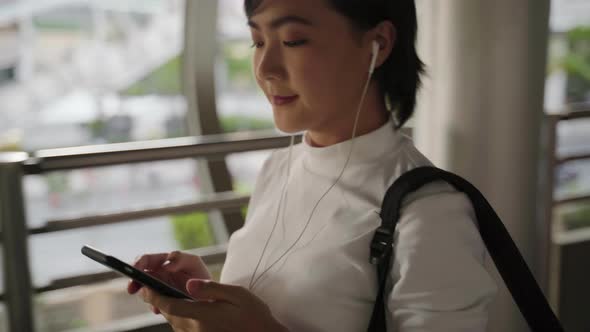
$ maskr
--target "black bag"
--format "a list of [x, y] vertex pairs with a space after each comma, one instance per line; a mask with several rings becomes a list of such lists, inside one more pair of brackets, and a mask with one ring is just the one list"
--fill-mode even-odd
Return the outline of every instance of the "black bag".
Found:
[[563, 331], [561, 324], [551, 309], [541, 290], [523, 258], [503, 224], [493, 209], [481, 193], [470, 183], [464, 179], [452, 173], [433, 167], [420, 167], [405, 173], [396, 180], [388, 190], [384, 198], [380, 215], [383, 223], [376, 231], [371, 244], [370, 262], [377, 266], [379, 289], [368, 330], [370, 332], [387, 332], [385, 317], [385, 284], [389, 273], [394, 230], [400, 216], [400, 209], [404, 196], [431, 182], [442, 180], [447, 182], [461, 192], [465, 193], [471, 200], [478, 223], [478, 228], [484, 243], [498, 270], [530, 328], [532, 332], [545, 331]]

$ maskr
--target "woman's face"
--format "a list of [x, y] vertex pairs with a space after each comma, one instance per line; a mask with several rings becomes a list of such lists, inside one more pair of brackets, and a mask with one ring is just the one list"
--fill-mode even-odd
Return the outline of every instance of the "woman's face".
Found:
[[350, 21], [332, 9], [326, 1], [314, 0], [265, 0], [256, 10], [249, 21], [255, 49], [253, 60], [255, 75], [257, 82], [272, 105], [275, 123], [281, 131], [291, 133], [307, 130], [323, 132], [345, 127], [349, 130], [347, 125], [354, 116], [367, 76], [367, 72], [371, 57], [369, 44], [354, 33]]

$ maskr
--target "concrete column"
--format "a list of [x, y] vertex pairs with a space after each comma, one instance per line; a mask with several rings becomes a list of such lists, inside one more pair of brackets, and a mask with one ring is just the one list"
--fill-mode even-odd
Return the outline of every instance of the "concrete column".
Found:
[[[222, 130], [216, 106], [216, 96], [214, 86], [214, 70], [217, 51], [217, 34], [218, 2], [206, 0], [186, 1], [185, 50], [183, 60], [183, 87], [188, 106], [187, 118], [189, 135], [207, 135], [220, 134]], [[233, 190], [232, 178], [224, 158], [219, 160], [199, 160], [197, 169], [201, 182], [201, 191], [204, 193], [221, 192]], [[242, 227], [244, 220], [240, 211], [214, 211], [209, 213], [210, 223], [218, 243], [224, 243], [234, 231]]]
[[[440, 167], [458, 173], [474, 183], [486, 196], [504, 222], [531, 268], [535, 271], [537, 262], [535, 236], [535, 212], [541, 123], [543, 115], [543, 95], [547, 47], [549, 0], [474, 0], [422, 1], [420, 5], [420, 51], [429, 68], [416, 119], [416, 142], [419, 148]], [[527, 331], [525, 323], [502, 282], [501, 292], [493, 306], [490, 318], [490, 331]], [[490, 267], [501, 284], [500, 279], [490, 259]]]

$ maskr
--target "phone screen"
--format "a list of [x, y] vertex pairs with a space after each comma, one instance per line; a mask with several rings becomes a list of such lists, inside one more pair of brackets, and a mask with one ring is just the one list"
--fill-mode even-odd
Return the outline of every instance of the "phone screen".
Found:
[[126, 276], [151, 289], [152, 289], [162, 295], [175, 298], [186, 299], [193, 300], [189, 295], [182, 291], [169, 285], [163, 281], [156, 278], [143, 271], [141, 271], [130, 265], [112, 256], [108, 255], [93, 247], [85, 245], [81, 250], [82, 254], [125, 276]]

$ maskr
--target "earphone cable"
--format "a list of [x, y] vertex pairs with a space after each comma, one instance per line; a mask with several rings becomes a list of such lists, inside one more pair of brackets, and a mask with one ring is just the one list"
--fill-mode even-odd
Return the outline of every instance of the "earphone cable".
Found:
[[[310, 223], [314, 213], [319, 204], [323, 199], [339, 181], [343, 174], [349, 162], [351, 157], [356, 136], [356, 133], [359, 117], [369, 85], [371, 80], [372, 72], [369, 70], [369, 76], [365, 84], [358, 107], [352, 132], [352, 137], [349, 152], [346, 160], [336, 180], [320, 198], [315, 204], [305, 225], [298, 237], [284, 253], [267, 268], [261, 272], [259, 276], [255, 278], [255, 276], [271, 238], [277, 224], [279, 211], [278, 210], [273, 227], [254, 272], [250, 280], [249, 289], [252, 290], [263, 275], [266, 273], [275, 265], [290, 251], [295, 247], [304, 234]], [[291, 160], [291, 147], [290, 145], [289, 156], [289, 162], [287, 179], [285, 182], [283, 190], [283, 195], [281, 195], [281, 202], [285, 191], [289, 175]], [[279, 210], [281, 205], [279, 201]]]
[[[260, 265], [271, 239], [277, 225], [278, 218], [279, 212], [280, 214], [283, 198], [286, 194], [286, 189], [290, 174], [291, 162], [291, 149], [293, 145], [294, 141], [294, 136], [291, 136], [290, 143], [290, 147], [288, 155], [287, 175], [284, 183], [282, 191], [281, 196], [277, 210], [274, 224], [272, 229], [268, 237], [266, 242], [251, 278], [249, 284], [249, 289], [251, 290], [254, 284], [253, 283], [254, 278]], [[281, 217], [284, 219], [284, 212]], [[283, 211], [286, 210], [284, 206]]]

